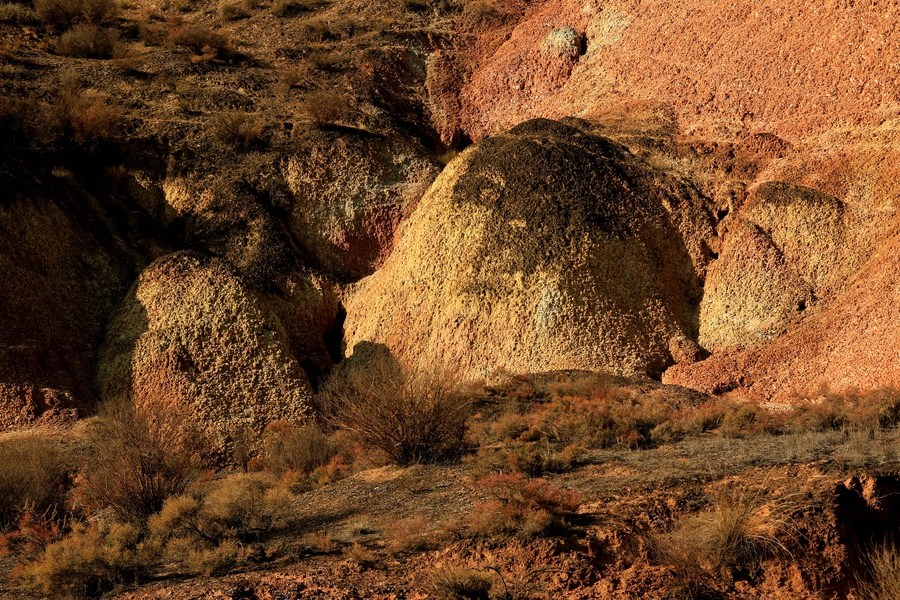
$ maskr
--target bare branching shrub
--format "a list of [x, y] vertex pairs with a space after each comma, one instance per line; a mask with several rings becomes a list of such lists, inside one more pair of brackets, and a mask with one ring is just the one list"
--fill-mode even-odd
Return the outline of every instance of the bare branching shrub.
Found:
[[91, 510], [111, 509], [124, 521], [147, 516], [160, 510], [168, 497], [182, 493], [198, 474], [201, 467], [202, 437], [185, 410], [175, 408], [137, 409], [121, 402], [103, 406], [100, 416], [89, 429], [89, 449], [85, 456], [83, 472], [77, 490], [80, 500]]
[[323, 129], [337, 124], [346, 118], [349, 112], [349, 108], [345, 100], [339, 95], [328, 92], [315, 92], [306, 96], [301, 107], [302, 112], [310, 123], [316, 128]]
[[47, 597], [75, 597], [98, 596], [124, 583], [132, 583], [141, 579], [147, 574], [147, 567], [155, 561], [153, 550], [142, 543], [140, 528], [132, 524], [108, 523], [97, 521], [88, 526], [76, 525], [71, 534], [59, 541], [51, 543], [37, 560], [26, 565], [15, 573], [25, 586], [41, 592]]
[[262, 142], [262, 134], [266, 123], [257, 115], [240, 111], [228, 111], [216, 114], [211, 120], [210, 125], [213, 133], [220, 141], [236, 148], [247, 149]]
[[558, 528], [565, 525], [569, 517], [576, 513], [581, 503], [581, 496], [576, 492], [558, 488], [545, 479], [530, 479], [521, 473], [491, 475], [482, 479], [478, 483], [479, 487], [487, 492], [492, 499], [476, 506], [470, 525], [472, 532], [479, 535], [508, 534], [521, 534], [527, 536], [539, 535], [553, 528]]
[[306, 475], [327, 464], [338, 454], [338, 446], [335, 440], [325, 434], [315, 425], [309, 425], [298, 427], [284, 421], [276, 421], [265, 428], [263, 436], [267, 469], [279, 476], [290, 470]]
[[111, 59], [118, 53], [118, 49], [121, 43], [118, 33], [111, 29], [91, 24], [77, 24], [61, 36], [55, 45], [55, 49], [58, 54], [65, 56], [78, 58]]
[[235, 57], [235, 52], [230, 40], [227, 36], [201, 25], [185, 25], [173, 31], [170, 39], [175, 46], [184, 47], [192, 51], [195, 56], [208, 60], [217, 59], [229, 59]]
[[59, 30], [67, 29], [78, 23], [89, 23], [98, 24], [113, 18], [118, 10], [115, 0], [34, 0], [35, 11], [40, 18], [49, 25]]
[[874, 548], [867, 556], [868, 569], [867, 578], [859, 581], [857, 591], [861, 600], [889, 600], [900, 598], [900, 552], [893, 543], [888, 542]]
[[63, 511], [68, 479], [68, 469], [65, 458], [55, 442], [32, 435], [0, 442], [0, 531], [7, 529], [19, 521], [28, 511], [39, 515], [49, 511]]
[[410, 372], [381, 359], [371, 361], [363, 367], [336, 371], [321, 388], [320, 400], [323, 413], [332, 423], [356, 434], [365, 444], [382, 451], [398, 464], [435, 461], [458, 454], [463, 449], [467, 418], [472, 402], [470, 398], [460, 393], [458, 383], [453, 375], [436, 371], [422, 372]]

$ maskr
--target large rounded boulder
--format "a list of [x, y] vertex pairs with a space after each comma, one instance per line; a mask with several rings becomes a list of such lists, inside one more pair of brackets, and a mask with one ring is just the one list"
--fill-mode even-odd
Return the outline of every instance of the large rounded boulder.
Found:
[[[143, 272], [110, 323], [100, 358], [98, 383], [103, 401], [129, 400], [139, 407], [165, 408], [170, 406], [187, 407], [209, 436], [211, 454], [227, 455], [234, 436], [249, 428], [257, 431], [273, 420], [303, 421], [309, 415], [312, 393], [309, 380], [293, 354], [289, 336], [279, 318], [254, 291], [246, 286], [225, 261], [185, 250], [157, 260]], [[304, 298], [294, 299], [312, 306], [324, 301], [325, 292], [309, 285]]]
[[473, 146], [448, 165], [401, 228], [399, 243], [380, 271], [360, 283], [347, 301], [346, 341], [349, 349], [362, 341], [385, 345], [400, 361], [417, 368], [453, 369], [466, 378], [484, 377], [496, 371], [533, 372], [555, 369], [606, 369], [621, 373], [659, 376], [668, 365], [697, 358], [698, 314], [702, 282], [715, 235], [705, 199], [691, 187], [653, 170], [622, 147], [592, 132], [587, 122], [535, 120]]

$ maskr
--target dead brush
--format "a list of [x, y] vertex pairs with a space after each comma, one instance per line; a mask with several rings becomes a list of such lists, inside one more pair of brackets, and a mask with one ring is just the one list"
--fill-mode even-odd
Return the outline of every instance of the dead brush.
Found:
[[262, 138], [265, 127], [265, 121], [257, 115], [241, 111], [226, 111], [215, 115], [210, 119], [210, 128], [216, 138], [220, 141], [232, 147], [245, 150], [262, 143]]
[[327, 420], [336, 426], [354, 433], [365, 445], [383, 452], [393, 461], [401, 465], [435, 461], [459, 455], [465, 444], [466, 423], [473, 399], [461, 393], [455, 375], [437, 370], [412, 371], [391, 363], [386, 359], [376, 359], [359, 368], [345, 371], [336, 370], [323, 385], [319, 393], [320, 410]]
[[798, 535], [791, 516], [800, 506], [791, 496], [769, 501], [759, 489], [740, 488], [734, 489], [721, 489], [715, 496], [712, 511], [685, 519], [670, 532], [651, 536], [650, 546], [657, 562], [670, 567], [676, 579], [678, 591], [692, 598], [704, 597], [723, 576], [738, 571], [750, 574], [756, 573], [766, 558], [780, 556], [792, 557], [788, 546]]

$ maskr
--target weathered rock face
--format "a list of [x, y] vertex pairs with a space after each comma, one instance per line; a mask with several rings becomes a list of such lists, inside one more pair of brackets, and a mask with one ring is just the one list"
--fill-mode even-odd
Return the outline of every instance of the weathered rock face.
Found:
[[[719, 133], [750, 129], [796, 138], [840, 124], [875, 124], [897, 115], [897, 91], [892, 57], [900, 51], [900, 40], [893, 30], [900, 8], [892, 5], [827, 2], [813, 5], [775, 0], [730, 2], [727, 7], [716, 1], [622, 0], [615, 2], [556, 0], [540, 4], [525, 16], [499, 50], [481, 58], [462, 94], [463, 129], [477, 140], [531, 117], [587, 116], [618, 98], [654, 100], [672, 105], [684, 128]], [[559, 60], [551, 70], [542, 69], [541, 49], [550, 29], [568, 26], [585, 37], [585, 52], [574, 65]]]
[[813, 392], [822, 385], [838, 390], [854, 387], [865, 390], [883, 386], [896, 386], [900, 378], [900, 361], [897, 351], [900, 334], [900, 237], [895, 232], [871, 257], [859, 273], [849, 279], [843, 290], [827, 305], [801, 322], [791, 325], [783, 335], [745, 350], [721, 352], [696, 365], [679, 365], [666, 372], [664, 382], [679, 383], [710, 392], [736, 391], [747, 397], [760, 400], [789, 401], [795, 392], [803, 394]]
[[480, 378], [500, 368], [515, 372], [535, 372], [554, 369], [608, 369], [618, 372], [658, 375], [670, 364], [696, 356], [697, 317], [709, 248], [715, 236], [705, 200], [689, 187], [659, 174], [614, 143], [591, 133], [585, 124], [537, 120], [471, 147], [446, 168], [402, 227], [400, 242], [381, 270], [361, 282], [347, 303], [346, 341], [348, 349], [363, 341], [384, 344], [401, 360], [423, 368], [434, 365], [461, 370], [461, 375]]
[[733, 347], [749, 347], [758, 341], [771, 339], [783, 333], [790, 323], [804, 316], [804, 312], [832, 299], [847, 283], [876, 248], [891, 222], [890, 214], [847, 204], [816, 190], [777, 182], [766, 182], [756, 188], [738, 215], [733, 218], [739, 223], [725, 238], [723, 252], [710, 268], [700, 312], [700, 344], [714, 352]]
[[128, 285], [133, 267], [123, 242], [109, 231], [103, 212], [86, 196], [81, 196], [62, 183], [36, 184], [32, 174], [22, 174], [19, 180], [8, 179], [9, 173], [1, 172], [0, 183], [6, 195], [0, 199], [0, 402], [0, 431], [73, 416], [90, 410], [95, 401], [92, 384], [97, 348], [102, 340], [105, 320]]
[[372, 273], [382, 263], [393, 248], [395, 232], [402, 218], [408, 214], [440, 171], [420, 146], [399, 137], [387, 137], [362, 132], [349, 134], [329, 131], [310, 131], [301, 141], [304, 151], [287, 158], [283, 163], [284, 177], [293, 196], [288, 210], [288, 224], [293, 235], [316, 259], [325, 272], [343, 281], [355, 281]]
[[[100, 356], [98, 382], [103, 400], [130, 399], [138, 406], [189, 406], [210, 436], [214, 452], [222, 453], [228, 450], [232, 434], [245, 427], [258, 430], [271, 421], [281, 419], [297, 422], [308, 417], [312, 392], [307, 377], [294, 355], [284, 326], [272, 310], [220, 259], [211, 259], [195, 252], [182, 251], [155, 261], [141, 275], [108, 326], [106, 342]], [[330, 305], [327, 291], [297, 277], [294, 300], [314, 313], [316, 308]]]

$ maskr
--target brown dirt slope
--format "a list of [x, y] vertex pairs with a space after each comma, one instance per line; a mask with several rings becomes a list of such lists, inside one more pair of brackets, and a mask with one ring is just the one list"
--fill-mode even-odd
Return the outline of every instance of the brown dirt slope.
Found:
[[498, 369], [525, 372], [575, 368], [658, 375], [671, 363], [695, 357], [700, 288], [715, 235], [705, 199], [690, 186], [658, 173], [618, 145], [592, 133], [585, 123], [535, 120], [468, 149], [446, 168], [402, 227], [400, 242], [381, 270], [362, 282], [347, 302], [346, 339], [348, 350], [361, 341], [384, 344], [402, 360], [421, 366], [440, 364], [470, 377], [483, 377]]

